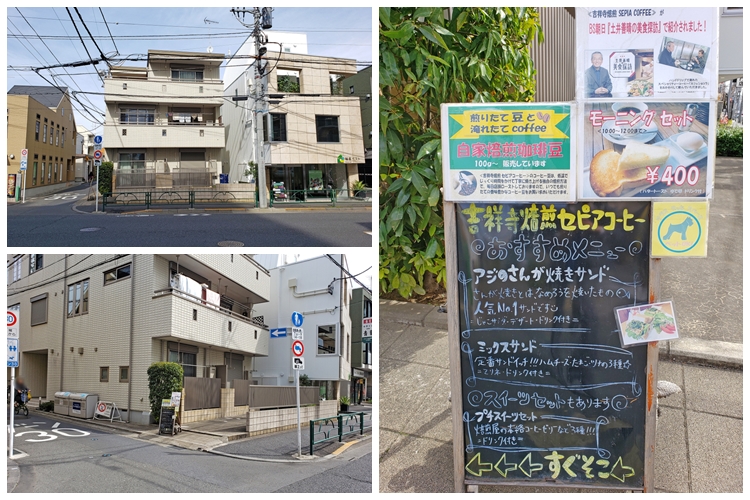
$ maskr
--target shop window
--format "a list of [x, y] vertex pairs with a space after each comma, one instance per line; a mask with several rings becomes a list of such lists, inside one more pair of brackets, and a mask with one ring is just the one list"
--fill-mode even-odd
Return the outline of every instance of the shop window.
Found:
[[317, 330], [318, 338], [318, 349], [317, 351], [318, 355], [333, 355], [337, 354], [336, 343], [336, 325], [328, 325], [326, 326], [319, 326]]
[[339, 142], [339, 133], [338, 116], [316, 115], [316, 128], [317, 142]]
[[48, 294], [44, 293], [30, 299], [31, 305], [31, 326], [47, 323], [47, 310]]
[[68, 303], [67, 316], [70, 317], [78, 316], [88, 314], [89, 296], [89, 280], [88, 279], [68, 285]]
[[128, 264], [109, 270], [104, 273], [104, 285], [105, 285], [131, 277], [131, 265], [129, 262]]

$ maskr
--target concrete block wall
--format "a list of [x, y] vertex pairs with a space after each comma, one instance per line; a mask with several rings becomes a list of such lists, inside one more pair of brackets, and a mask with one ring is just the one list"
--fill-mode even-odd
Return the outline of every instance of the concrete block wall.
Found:
[[[248, 411], [246, 429], [250, 436], [264, 434], [297, 427], [297, 408], [284, 408], [284, 409], [266, 410]], [[336, 416], [338, 407], [337, 401], [329, 400], [331, 401], [322, 401], [317, 405], [304, 407], [300, 408], [300, 418], [303, 426], [309, 425], [309, 421], [322, 418], [328, 418]]]

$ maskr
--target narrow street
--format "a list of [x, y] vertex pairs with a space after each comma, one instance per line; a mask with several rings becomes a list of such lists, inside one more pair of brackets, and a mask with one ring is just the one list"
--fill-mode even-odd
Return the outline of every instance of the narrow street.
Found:
[[133, 493], [138, 492], [331, 492], [372, 492], [372, 442], [368, 440], [350, 447], [343, 453], [332, 458], [296, 463], [277, 463], [242, 460], [152, 443], [134, 438], [135, 434], [119, 434], [105, 431], [82, 420], [80, 424], [55, 419], [53, 415], [32, 411], [28, 417], [16, 417], [15, 451], [22, 456], [7, 465], [10, 474], [17, 465], [20, 477], [16, 485], [9, 481], [8, 492], [87, 492]]

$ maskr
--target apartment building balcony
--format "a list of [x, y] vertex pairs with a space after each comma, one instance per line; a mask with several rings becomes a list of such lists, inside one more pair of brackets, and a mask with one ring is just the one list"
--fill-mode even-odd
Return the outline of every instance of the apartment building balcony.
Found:
[[168, 78], [150, 78], [146, 79], [111, 77], [104, 80], [105, 102], [137, 102], [160, 103], [205, 104], [213, 104], [219, 106], [224, 103], [223, 94], [224, 90], [222, 81], [218, 79], [184, 80]]
[[105, 124], [103, 133], [106, 138], [107, 148], [214, 148], [224, 149], [225, 145], [225, 134], [224, 127], [220, 120], [213, 120], [210, 124], [206, 122], [180, 122], [170, 121], [165, 118], [156, 120], [152, 123], [126, 123], [119, 120]]
[[[259, 317], [253, 318], [251, 309], [239, 307], [235, 301], [228, 301], [229, 297], [222, 295], [221, 301], [222, 305], [217, 305], [200, 297], [172, 287], [155, 290], [152, 298], [155, 311], [162, 318], [159, 324], [164, 325], [153, 338], [189, 343], [201, 347], [211, 347], [248, 355], [267, 356], [270, 336], [268, 328]], [[230, 308], [225, 306], [232, 304]]]

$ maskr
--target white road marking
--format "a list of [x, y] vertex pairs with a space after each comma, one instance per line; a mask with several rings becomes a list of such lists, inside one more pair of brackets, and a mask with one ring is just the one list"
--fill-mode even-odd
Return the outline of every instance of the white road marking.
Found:
[[33, 422], [35, 424], [44, 424], [47, 422], [35, 422], [37, 421]]
[[57, 428], [60, 424], [60, 422], [55, 422], [57, 423], [53, 424], [52, 429], [53, 429]]

